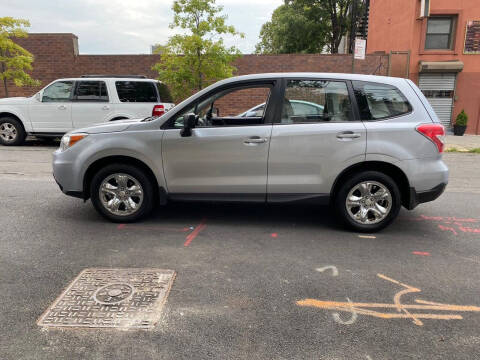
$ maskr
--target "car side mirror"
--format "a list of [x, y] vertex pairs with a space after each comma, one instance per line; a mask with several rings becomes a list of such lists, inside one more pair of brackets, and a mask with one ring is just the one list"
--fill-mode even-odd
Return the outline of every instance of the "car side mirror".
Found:
[[188, 137], [192, 135], [191, 129], [195, 128], [198, 117], [199, 116], [192, 113], [190, 113], [183, 116], [183, 128], [181, 131], [180, 135], [183, 137]]
[[35, 99], [40, 102], [41, 102], [41, 93], [39, 92], [38, 91], [35, 95]]

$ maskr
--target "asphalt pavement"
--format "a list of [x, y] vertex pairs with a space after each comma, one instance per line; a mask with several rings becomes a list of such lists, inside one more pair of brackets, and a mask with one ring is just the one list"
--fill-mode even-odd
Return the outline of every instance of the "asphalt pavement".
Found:
[[[27, 147], [0, 149], [0, 359], [320, 359], [477, 359], [480, 346], [480, 154], [446, 154], [445, 159], [451, 170], [451, 179], [446, 191], [437, 201], [421, 205], [412, 211], [402, 210], [396, 222], [378, 234], [360, 234], [347, 231], [340, 227], [328, 207], [290, 205], [172, 204], [160, 208], [145, 222], [121, 226], [107, 222], [96, 213], [90, 203], [62, 195], [51, 177], [50, 154], [55, 148], [31, 142]], [[42, 314], [83, 269], [96, 268], [159, 268], [176, 270], [177, 274], [160, 319], [154, 330], [44, 329], [35, 324]]]

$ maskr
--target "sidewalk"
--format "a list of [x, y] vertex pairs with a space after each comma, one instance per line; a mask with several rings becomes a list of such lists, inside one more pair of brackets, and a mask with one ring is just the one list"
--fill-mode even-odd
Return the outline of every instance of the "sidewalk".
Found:
[[480, 135], [467, 135], [461, 136], [447, 135], [445, 138], [446, 143], [445, 150], [452, 150], [454, 149], [460, 152], [465, 152], [469, 151], [473, 149], [480, 149]]

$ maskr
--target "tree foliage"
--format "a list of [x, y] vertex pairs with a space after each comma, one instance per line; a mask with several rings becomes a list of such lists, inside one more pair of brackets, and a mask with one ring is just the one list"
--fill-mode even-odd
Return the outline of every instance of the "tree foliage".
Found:
[[348, 15], [353, 0], [285, 0], [285, 3], [275, 10], [270, 21], [263, 25], [260, 34], [260, 40], [256, 48], [256, 53], [318, 53], [326, 50], [331, 53], [337, 53], [342, 37], [346, 34], [351, 22]]
[[26, 38], [28, 34], [25, 28], [31, 26], [27, 20], [19, 19], [15, 19], [11, 17], [0, 17], [0, 78], [3, 82], [5, 90], [5, 95], [9, 97], [7, 81], [12, 79], [16, 86], [30, 85], [35, 86], [40, 84], [40, 82], [31, 78], [31, 76], [25, 71], [31, 71], [34, 58], [32, 54], [14, 42], [11, 38]]
[[176, 100], [184, 98], [214, 82], [232, 75], [235, 68], [230, 64], [241, 55], [237, 47], [226, 47], [221, 36], [225, 35], [244, 36], [233, 27], [226, 24], [227, 17], [221, 14], [223, 7], [215, 5], [215, 0], [176, 0], [173, 4], [174, 17], [170, 27], [181, 29], [182, 33], [170, 37], [166, 45], [158, 47], [156, 51], [161, 54], [161, 61], [153, 66], [154, 70], [158, 71], [160, 80], [164, 81], [170, 88], [172, 93]]

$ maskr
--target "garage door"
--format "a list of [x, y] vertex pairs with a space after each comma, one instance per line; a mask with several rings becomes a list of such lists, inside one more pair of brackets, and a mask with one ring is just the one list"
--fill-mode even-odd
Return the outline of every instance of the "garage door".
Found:
[[451, 120], [453, 104], [453, 100], [455, 85], [456, 73], [428, 73], [426, 74], [420, 74], [419, 81], [419, 87], [427, 98], [442, 123], [446, 126], [451, 126]]

